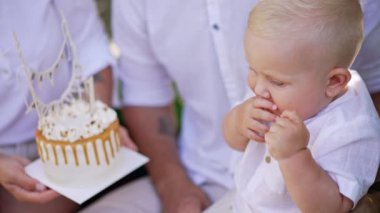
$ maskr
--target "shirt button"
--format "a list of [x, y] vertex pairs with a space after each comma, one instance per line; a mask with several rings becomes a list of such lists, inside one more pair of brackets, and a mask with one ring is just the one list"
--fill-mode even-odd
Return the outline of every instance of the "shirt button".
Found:
[[266, 156], [265, 158], [265, 162], [269, 164], [271, 161], [271, 157], [270, 156]]
[[213, 24], [213, 26], [212, 26], [214, 30], [219, 30], [220, 29], [218, 24]]

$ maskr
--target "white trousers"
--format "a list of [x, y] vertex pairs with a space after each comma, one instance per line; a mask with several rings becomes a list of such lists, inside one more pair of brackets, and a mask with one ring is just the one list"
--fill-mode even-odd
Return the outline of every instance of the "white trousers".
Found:
[[[144, 177], [136, 180], [128, 184], [124, 185], [117, 189], [104, 196], [98, 200], [94, 203], [82, 210], [81, 213], [101, 213], [105, 212], [116, 213], [159, 213], [161, 209], [160, 201], [151, 181], [148, 177]], [[204, 190], [211, 200], [213, 202], [219, 199], [224, 195], [227, 190], [226, 188], [215, 183], [207, 183], [199, 186]]]
[[8, 145], [0, 145], [0, 153], [8, 155], [15, 155], [25, 157], [29, 159], [29, 160], [33, 160], [37, 158], [38, 156], [38, 152], [36, 147], [36, 143], [33, 139], [32, 141], [24, 143]]

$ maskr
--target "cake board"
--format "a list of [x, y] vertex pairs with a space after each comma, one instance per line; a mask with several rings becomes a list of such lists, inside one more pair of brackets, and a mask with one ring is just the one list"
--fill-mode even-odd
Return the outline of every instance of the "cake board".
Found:
[[25, 168], [27, 174], [32, 177], [36, 179], [46, 186], [64, 196], [70, 199], [79, 204], [83, 203], [103, 190], [109, 186], [123, 177], [129, 174], [135, 170], [149, 161], [147, 157], [129, 149], [121, 147], [118, 158], [120, 158], [114, 163], [116, 164], [114, 169], [103, 177], [93, 181], [92, 185], [85, 184], [82, 186], [77, 187], [71, 186], [66, 186], [60, 185], [49, 179], [45, 173], [43, 169], [42, 163], [40, 159], [35, 160]]

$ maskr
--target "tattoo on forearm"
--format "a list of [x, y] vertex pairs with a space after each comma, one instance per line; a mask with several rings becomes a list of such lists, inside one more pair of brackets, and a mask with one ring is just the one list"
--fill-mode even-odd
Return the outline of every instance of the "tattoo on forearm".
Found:
[[176, 133], [176, 128], [175, 130], [174, 122], [168, 117], [160, 117], [158, 121], [159, 121], [159, 130], [158, 130], [160, 134], [164, 134], [173, 137], [175, 137]]
[[98, 73], [93, 76], [94, 82], [95, 83], [103, 83], [105, 81], [104, 77], [103, 77], [101, 72], [99, 73]]

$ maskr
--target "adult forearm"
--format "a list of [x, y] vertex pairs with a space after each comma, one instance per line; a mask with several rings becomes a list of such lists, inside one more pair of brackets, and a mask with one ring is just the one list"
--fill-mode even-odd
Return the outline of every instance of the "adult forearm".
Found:
[[293, 200], [301, 210], [303, 212], [347, 212], [352, 206], [351, 201], [340, 194], [338, 186], [326, 172], [316, 163], [308, 149], [306, 149], [299, 152], [290, 158], [279, 161], [280, 168], [285, 180], [287, 188]]
[[94, 84], [96, 99], [98, 99], [102, 101], [108, 105], [111, 106], [112, 102], [112, 92], [113, 86], [112, 67], [108, 66], [94, 75], [93, 77], [94, 79]]
[[172, 108], [168, 106], [166, 107], [157, 108], [143, 107], [127, 107], [122, 110], [126, 124], [129, 130], [131, 136], [137, 144], [141, 152], [150, 158], [150, 160], [147, 166], [148, 171], [158, 191], [160, 191], [163, 184], [164, 186], [166, 182], [174, 179], [179, 180], [188, 178], [179, 158], [176, 141], [176, 122]]

